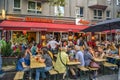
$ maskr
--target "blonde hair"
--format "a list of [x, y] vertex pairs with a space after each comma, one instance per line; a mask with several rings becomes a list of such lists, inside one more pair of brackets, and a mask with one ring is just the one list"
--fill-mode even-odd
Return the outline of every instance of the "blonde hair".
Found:
[[63, 51], [67, 52], [67, 48], [65, 47], [61, 47], [60, 50]]
[[116, 50], [116, 46], [112, 44], [110, 47], [111, 50]]

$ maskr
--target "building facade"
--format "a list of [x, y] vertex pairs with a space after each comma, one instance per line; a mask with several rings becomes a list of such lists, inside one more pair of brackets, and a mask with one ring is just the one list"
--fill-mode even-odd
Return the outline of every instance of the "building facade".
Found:
[[73, 0], [75, 1], [71, 0], [65, 0], [65, 6], [58, 6], [60, 7], [54, 6], [49, 4], [49, 2], [42, 2], [45, 0], [0, 0], [0, 13], [2, 13], [2, 9], [4, 9], [6, 11], [6, 15], [25, 15], [46, 16], [60, 16], [65, 17], [82, 18], [88, 20], [103, 20], [107, 19], [116, 18], [118, 15], [120, 11], [120, 1], [118, 0]]
[[[0, 19], [3, 20], [10, 20], [8, 19], [16, 20], [21, 20], [19, 18], [24, 18], [28, 16], [33, 17], [40, 18], [42, 17], [47, 18], [54, 19], [54, 24], [56, 20], [64, 20], [61, 22], [59, 21], [55, 23], [62, 23], [75, 24], [75, 22], [76, 18], [81, 19], [82, 19], [86, 20], [90, 22], [90, 24], [93, 24], [97, 22], [114, 18], [120, 17], [120, 0], [73, 0], [65, 0], [65, 5], [63, 6], [58, 6], [52, 5], [46, 0], [0, 0]], [[40, 36], [39, 32], [36, 32], [33, 36], [39, 37]], [[38, 43], [39, 41], [39, 39], [35, 39], [37, 40]], [[34, 19], [33, 21], [35, 21]], [[17, 19], [16, 18], [17, 16]], [[67, 21], [69, 22], [66, 22]], [[12, 35], [12, 32], [11, 33]]]

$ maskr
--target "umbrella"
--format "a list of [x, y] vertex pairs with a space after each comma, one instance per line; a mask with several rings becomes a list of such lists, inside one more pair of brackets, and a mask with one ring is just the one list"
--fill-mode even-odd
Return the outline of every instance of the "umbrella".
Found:
[[115, 18], [117, 19], [106, 20], [102, 22], [97, 23], [96, 25], [92, 25], [89, 27], [81, 31], [86, 32], [99, 32], [103, 31], [116, 29], [120, 29], [120, 18]]
[[81, 31], [86, 32], [99, 32], [103, 31], [110, 30], [111, 36], [111, 42], [112, 40], [112, 34], [111, 30], [116, 29], [120, 29], [120, 18], [115, 18], [117, 19], [106, 20], [102, 22], [97, 23], [96, 25], [92, 25], [89, 27]]

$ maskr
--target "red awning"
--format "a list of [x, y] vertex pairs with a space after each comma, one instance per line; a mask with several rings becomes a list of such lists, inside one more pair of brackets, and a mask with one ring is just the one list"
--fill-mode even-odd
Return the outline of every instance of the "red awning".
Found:
[[27, 22], [13, 21], [2, 21], [0, 24], [0, 29], [5, 30], [23, 30], [38, 31], [67, 31], [80, 32], [80, 30], [82, 30], [88, 27], [88, 26], [81, 25], [77, 26], [79, 25], [72, 25], [64, 24], [60, 24], [46, 23], [31, 22]]

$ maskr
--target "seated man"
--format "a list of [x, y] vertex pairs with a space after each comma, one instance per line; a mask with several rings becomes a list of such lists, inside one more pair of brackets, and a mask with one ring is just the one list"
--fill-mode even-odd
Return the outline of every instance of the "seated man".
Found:
[[76, 61], [81, 62], [80, 66], [84, 66], [85, 65], [84, 58], [84, 54], [81, 50], [80, 52], [80, 47], [76, 45], [75, 48], [76, 52], [75, 57]]
[[47, 48], [43, 47], [45, 48], [40, 49], [42, 50], [40, 53], [39, 49], [37, 55], [38, 57], [40, 62], [44, 62], [46, 66], [45, 68], [37, 68], [36, 71], [36, 75], [35, 80], [39, 80], [40, 74], [41, 73], [42, 78], [44, 78], [45, 80], [46, 76], [45, 72], [48, 72], [51, 68], [52, 70], [53, 63], [52, 65], [52, 60], [48, 52]]

